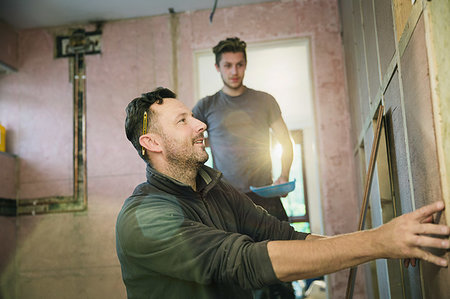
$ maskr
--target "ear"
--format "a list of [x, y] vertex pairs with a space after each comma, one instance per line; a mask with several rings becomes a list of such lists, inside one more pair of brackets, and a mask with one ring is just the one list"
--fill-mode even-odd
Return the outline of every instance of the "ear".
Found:
[[140, 144], [146, 151], [155, 153], [162, 152], [162, 148], [160, 139], [158, 134], [152, 133], [148, 133], [140, 136], [139, 141]]
[[217, 64], [216, 62], [215, 67], [218, 73], [219, 71], [220, 73], [220, 68]]

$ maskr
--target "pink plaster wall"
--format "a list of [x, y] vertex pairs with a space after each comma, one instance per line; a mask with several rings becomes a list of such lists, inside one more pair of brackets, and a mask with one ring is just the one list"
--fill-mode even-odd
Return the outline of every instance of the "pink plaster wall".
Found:
[[72, 191], [72, 142], [73, 138], [72, 111], [72, 86], [69, 80], [68, 61], [53, 58], [54, 38], [53, 33], [42, 30], [30, 30], [19, 32], [19, 64], [20, 72], [7, 76], [6, 80], [12, 80], [12, 84], [6, 87], [10, 93], [7, 100], [20, 105], [16, 117], [18, 126], [11, 129], [17, 138], [11, 142], [15, 144], [14, 153], [18, 155], [20, 163], [19, 174], [19, 186], [18, 195], [19, 199], [61, 195], [70, 195]]
[[[103, 283], [89, 284], [89, 292], [105, 292], [107, 286], [120, 280], [120, 269], [115, 255], [114, 238], [115, 219], [123, 201], [137, 184], [144, 180], [144, 165], [125, 136], [123, 126], [125, 114], [124, 110], [129, 101], [141, 93], [162, 85], [176, 90], [180, 97], [189, 107], [195, 104], [193, 74], [193, 50], [212, 48], [220, 39], [230, 36], [238, 36], [248, 42], [257, 42], [308, 36], [311, 40], [315, 101], [315, 114], [320, 165], [320, 179], [325, 233], [331, 235], [356, 230], [358, 212], [350, 133], [350, 121], [344, 77], [343, 57], [336, 0], [300, 1], [276, 2], [220, 9], [215, 14], [213, 24], [209, 23], [209, 10], [177, 14], [178, 28], [175, 40], [172, 44], [169, 15], [106, 23], [103, 29], [102, 55], [87, 56], [87, 114], [88, 212], [77, 214], [45, 215], [37, 217], [26, 216], [18, 218], [18, 255], [24, 253], [16, 270], [23, 275], [37, 277], [34, 281], [21, 280], [19, 289], [37, 291], [40, 282], [52, 285], [46, 270], [69, 275], [67, 282], [74, 293], [88, 281], [72, 271], [80, 266], [83, 273], [95, 280], [105, 273], [97, 269], [110, 269]], [[54, 36], [68, 27], [19, 31], [19, 73], [0, 76], [0, 117], [9, 129], [10, 151], [20, 157], [19, 199], [55, 195], [70, 195], [72, 183], [72, 86], [69, 80], [68, 59], [53, 59]], [[347, 276], [342, 274], [330, 275], [330, 292], [333, 298], [344, 297]], [[172, 45], [177, 46], [177, 86], [173, 86]], [[109, 298], [124, 298], [124, 287], [120, 284], [107, 291]], [[70, 242], [70, 247], [60, 245], [59, 241], [77, 237], [81, 242]], [[51, 255], [53, 259], [42, 259], [36, 253]], [[55, 284], [64, 289], [64, 283], [59, 280]], [[50, 233], [55, 225], [59, 225], [55, 233]]]

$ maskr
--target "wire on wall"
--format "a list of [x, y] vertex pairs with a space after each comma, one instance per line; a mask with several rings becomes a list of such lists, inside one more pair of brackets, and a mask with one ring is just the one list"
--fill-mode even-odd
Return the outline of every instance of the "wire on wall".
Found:
[[210, 21], [211, 24], [213, 19], [213, 18], [217, 5], [218, 0], [215, 0], [214, 3], [209, 19]]

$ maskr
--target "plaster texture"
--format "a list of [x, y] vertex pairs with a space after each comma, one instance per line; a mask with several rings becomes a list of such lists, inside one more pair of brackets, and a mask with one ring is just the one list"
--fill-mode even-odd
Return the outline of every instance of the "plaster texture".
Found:
[[1, 112], [4, 119], [15, 121], [10, 127], [9, 132], [13, 134], [13, 153], [19, 157], [19, 182], [18, 195], [19, 199], [61, 195], [64, 196], [72, 194], [72, 146], [73, 142], [72, 105], [72, 87], [69, 81], [68, 61], [64, 59], [57, 59], [53, 58], [54, 36], [46, 30], [19, 31], [19, 62], [20, 72], [5, 76], [7, 81], [11, 80], [10, 84], [2, 85], [2, 100], [6, 101], [5, 108]]
[[406, 126], [410, 151], [411, 168], [413, 184], [414, 198], [416, 207], [420, 207], [426, 204], [442, 199], [435, 136], [432, 111], [430, 81], [425, 42], [424, 21], [422, 16], [419, 21], [415, 29], [412, 37], [401, 59], [405, 106]]

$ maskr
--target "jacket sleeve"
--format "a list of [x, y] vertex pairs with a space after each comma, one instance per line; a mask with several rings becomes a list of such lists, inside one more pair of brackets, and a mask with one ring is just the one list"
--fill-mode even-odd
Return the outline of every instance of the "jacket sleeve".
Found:
[[248, 235], [220, 230], [186, 218], [177, 199], [157, 198], [153, 196], [144, 199], [139, 203], [128, 207], [119, 214], [118, 231], [118, 238], [121, 249], [128, 262], [137, 265], [135, 271], [156, 273], [178, 279], [195, 282], [201, 284], [221, 283], [228, 284], [237, 284], [246, 289], [255, 288], [260, 288], [265, 285], [279, 282], [272, 268], [267, 251], [267, 241], [256, 242]]
[[233, 206], [233, 210], [235, 214], [235, 218], [239, 220], [239, 232], [246, 235], [250, 236], [254, 241], [258, 242], [268, 240], [304, 240], [308, 235], [308, 233], [297, 232], [288, 222], [278, 220], [276, 217], [272, 216], [263, 208], [254, 204], [252, 200], [243, 193], [235, 189], [230, 185], [222, 180], [221, 191], [225, 194], [228, 201], [231, 201], [230, 205]]

